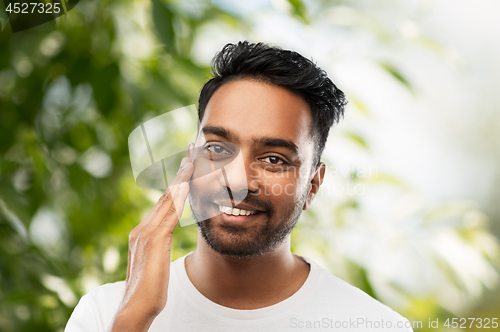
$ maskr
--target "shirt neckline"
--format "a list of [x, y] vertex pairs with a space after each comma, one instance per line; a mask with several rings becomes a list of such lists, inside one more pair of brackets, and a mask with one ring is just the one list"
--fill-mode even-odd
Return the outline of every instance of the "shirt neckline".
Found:
[[210, 312], [217, 315], [232, 319], [249, 320], [261, 319], [280, 314], [300, 304], [304, 303], [311, 294], [319, 276], [319, 268], [310, 258], [299, 256], [303, 259], [310, 265], [309, 275], [300, 289], [288, 298], [276, 304], [263, 308], [248, 310], [235, 309], [223, 306], [216, 303], [207, 298], [197, 290], [188, 277], [185, 266], [185, 259], [191, 253], [179, 258], [174, 263], [176, 275], [183, 289], [191, 300], [197, 305]]

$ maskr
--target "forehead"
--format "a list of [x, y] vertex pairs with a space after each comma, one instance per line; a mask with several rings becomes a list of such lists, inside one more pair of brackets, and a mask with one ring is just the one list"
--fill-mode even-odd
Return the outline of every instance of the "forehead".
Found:
[[310, 133], [312, 126], [312, 117], [309, 105], [303, 98], [286, 89], [269, 83], [256, 80], [243, 79], [225, 83], [213, 94], [208, 103], [202, 120], [201, 127], [209, 126], [219, 126], [234, 132], [242, 140], [249, 139], [253, 137], [276, 137], [291, 140], [300, 148], [311, 143]]

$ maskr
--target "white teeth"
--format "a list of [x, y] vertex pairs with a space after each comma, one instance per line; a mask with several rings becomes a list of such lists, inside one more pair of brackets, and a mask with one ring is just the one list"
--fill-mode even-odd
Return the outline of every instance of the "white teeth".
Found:
[[258, 211], [245, 210], [243, 209], [233, 208], [225, 206], [219, 205], [219, 210], [227, 214], [232, 215], [238, 216], [241, 215], [246, 215], [244, 216], [252, 215], [258, 213]]

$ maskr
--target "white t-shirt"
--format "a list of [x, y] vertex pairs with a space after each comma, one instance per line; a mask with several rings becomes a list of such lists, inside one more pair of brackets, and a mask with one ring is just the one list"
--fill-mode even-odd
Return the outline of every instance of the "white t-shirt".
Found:
[[[238, 310], [222, 306], [213, 302], [201, 294], [190, 281], [185, 268], [185, 256], [171, 263], [171, 273], [169, 283], [167, 304], [163, 311], [157, 316], [150, 327], [149, 332], [232, 331], [243, 332], [248, 331], [257, 332], [274, 331], [378, 331], [410, 332], [409, 322], [397, 313], [357, 288], [334, 276], [308, 258], [303, 257], [310, 265], [310, 272], [305, 282], [299, 290], [289, 298], [274, 305], [254, 310]], [[68, 321], [65, 332], [107, 332], [121, 300], [125, 285], [124, 280], [95, 288], [82, 297]]]

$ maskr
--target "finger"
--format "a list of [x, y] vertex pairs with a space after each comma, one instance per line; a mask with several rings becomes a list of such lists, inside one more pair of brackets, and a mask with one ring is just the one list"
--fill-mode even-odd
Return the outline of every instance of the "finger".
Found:
[[165, 216], [161, 221], [158, 226], [164, 227], [169, 231], [173, 232], [176, 226], [181, 219], [185, 204], [189, 191], [189, 184], [186, 182], [182, 182], [179, 186], [179, 188], [175, 197], [172, 205], [170, 209]]
[[193, 173], [194, 169], [194, 165], [190, 161], [188, 157], [184, 157], [179, 171], [177, 174], [175, 179], [169, 187], [169, 189], [159, 205], [146, 223], [148, 226], [158, 225], [172, 207], [173, 201], [178, 192], [180, 184], [187, 182], [191, 177]]
[[194, 170], [194, 166], [188, 157], [186, 157], [182, 160], [180, 168], [174, 180], [169, 187], [165, 192], [159, 199], [155, 205], [137, 227], [141, 229], [152, 222], [156, 218], [155, 216], [162, 211], [168, 211], [177, 192], [179, 186], [181, 182], [188, 181], [191, 177]]
[[[194, 143], [189, 143], [188, 146], [188, 152], [187, 156], [190, 160], [194, 167], [194, 159], [195, 159], [193, 151], [194, 149]], [[192, 174], [189, 180], [189, 182], [192, 178], [193, 174]], [[193, 168], [193, 172], [194, 174], [194, 170]]]
[[186, 176], [184, 171], [191, 174], [189, 174], [189, 179], [191, 176], [193, 170], [191, 166], [195, 166], [192, 164], [191, 157], [191, 152], [193, 146], [195, 146], [191, 143], [189, 143], [188, 146], [186, 153], [186, 157], [183, 158], [180, 165], [179, 169], [174, 179], [167, 189], [167, 192], [172, 192], [172, 197], [175, 197], [176, 191], [178, 187], [179, 186], [175, 186], [186, 180]]
[[175, 197], [180, 183], [188, 181], [191, 177], [194, 171], [194, 165], [189, 158], [190, 157], [184, 157], [182, 160], [180, 168], [174, 179], [169, 187], [169, 189], [171, 193], [171, 198]]
[[191, 148], [190, 155], [192, 161], [195, 162], [199, 151], [199, 148], [195, 148], [196, 144], [196, 142], [194, 143], [189, 143], [191, 144]]
[[189, 193], [189, 187], [190, 187], [188, 182], [182, 182], [180, 186], [177, 193], [173, 203], [174, 204], [174, 208], [177, 213], [178, 221], [181, 219], [183, 212], [186, 200]]
[[193, 155], [194, 143], [190, 143], [189, 142], [188, 147], [187, 157], [193, 162]]
[[[192, 151], [194, 147], [194, 143], [189, 143], [188, 146], [186, 157], [182, 160], [180, 168], [174, 180], [170, 186], [167, 195], [168, 204], [164, 204], [160, 205], [157, 209], [157, 215], [162, 217], [163, 213], [167, 213], [172, 208], [172, 204], [174, 199], [178, 195], [178, 191], [181, 185], [190, 180], [194, 171], [194, 165], [191, 160], [192, 155]], [[178, 211], [178, 219], [180, 219], [182, 215], [183, 207], [179, 211], [179, 207], [175, 210]], [[189, 193], [189, 185], [187, 191], [186, 196], [183, 200], [183, 206], [187, 197], [187, 193]], [[175, 205], [173, 208], [175, 209]]]
[[171, 186], [171, 190], [168, 196], [159, 207], [155, 213], [147, 224], [149, 226], [153, 227], [157, 227], [170, 213], [173, 209], [175, 212], [174, 200], [176, 196], [180, 191], [180, 187], [187, 183], [183, 182], [178, 184]]
[[[185, 177], [183, 172], [181, 172], [185, 169], [188, 173], [191, 171], [189, 163], [193, 163], [191, 161], [191, 151], [194, 146], [194, 144], [189, 142], [186, 157], [181, 160], [181, 163], [178, 171], [174, 179], [162, 196], [158, 201], [152, 210], [152, 211], [156, 211], [158, 208], [162, 203], [162, 198], [168, 198], [169, 194], [172, 192], [172, 188], [177, 189], [176, 185], [183, 181]], [[173, 194], [171, 195], [175, 197], [175, 193], [171, 193]]]
[[160, 197], [154, 206], [143, 219], [136, 227], [134, 230], [138, 234], [150, 221], [155, 215], [160, 207], [168, 201], [168, 198], [170, 194], [170, 188], [168, 188]]
[[126, 280], [127, 282], [130, 278], [131, 258], [131, 246], [129, 243], [128, 260], [127, 269]]

